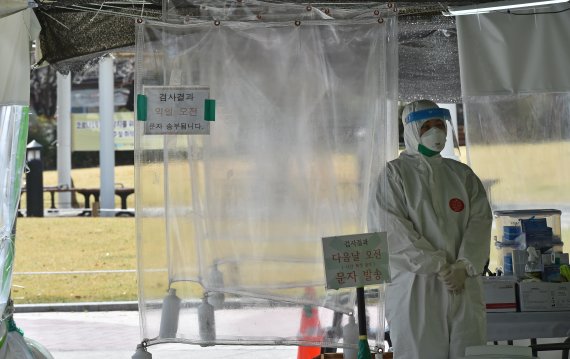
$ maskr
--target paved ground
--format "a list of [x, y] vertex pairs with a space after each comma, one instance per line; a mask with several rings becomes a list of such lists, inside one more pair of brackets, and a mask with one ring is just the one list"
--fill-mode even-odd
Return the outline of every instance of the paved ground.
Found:
[[[14, 315], [17, 326], [23, 330], [26, 336], [40, 343], [47, 348], [55, 359], [129, 359], [134, 353], [137, 345], [140, 341], [138, 312], [134, 310], [128, 310], [116, 311], [117, 304], [127, 309], [135, 303], [108, 303], [104, 305], [99, 304], [85, 307], [96, 311], [80, 311], [46, 312], [38, 311], [46, 308], [29, 306], [25, 308], [19, 307]], [[219, 346], [203, 348], [198, 346], [179, 344], [162, 344], [148, 347], [154, 359], [255, 359], [297, 359], [297, 348], [289, 346], [278, 346], [274, 347], [260, 346]], [[540, 359], [558, 359], [562, 356], [560, 351], [542, 352], [538, 355]], [[527, 346], [529, 341], [515, 341], [515, 345]], [[561, 340], [541, 340], [541, 343], [554, 342]], [[115, 308], [115, 311], [100, 311], [106, 308]], [[78, 308], [60, 308], [60, 310], [70, 310]], [[35, 312], [30, 310], [39, 310]]]
[[[110, 312], [61, 312], [15, 313], [16, 324], [24, 331], [26, 336], [44, 345], [56, 359], [128, 359], [134, 354], [136, 346], [140, 341], [138, 318], [138, 311], [114, 311]], [[197, 346], [178, 344], [162, 344], [148, 347], [154, 359], [168, 359], [190, 358], [211, 359], [215, 358], [283, 359], [296, 359], [297, 347], [272, 347], [220, 346], [204, 348]]]

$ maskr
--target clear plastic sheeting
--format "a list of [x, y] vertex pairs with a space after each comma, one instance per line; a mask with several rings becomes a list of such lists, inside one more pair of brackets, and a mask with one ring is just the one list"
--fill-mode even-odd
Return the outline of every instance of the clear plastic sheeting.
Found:
[[510, 12], [497, 12], [472, 16], [458, 16], [457, 21], [459, 56], [461, 71], [462, 90], [464, 96], [477, 96], [543, 93], [557, 93], [570, 91], [570, 74], [566, 71], [570, 48], [565, 46], [570, 28], [570, 16], [568, 4], [559, 4], [546, 7], [514, 10]]
[[12, 279], [14, 252], [14, 235], [13, 230], [20, 194], [22, 173], [24, 165], [28, 128], [28, 110], [30, 91], [30, 58], [29, 47], [30, 41], [36, 37], [39, 30], [34, 14], [31, 10], [26, 10], [4, 17], [0, 17], [0, 60], [0, 166], [2, 170], [0, 174], [0, 271], [2, 269], [0, 287], [0, 313], [4, 314], [4, 310], [9, 298]]
[[472, 97], [464, 104], [467, 126], [468, 152], [470, 164], [490, 190], [493, 209], [529, 209], [566, 207], [570, 200], [570, 190], [566, 180], [570, 174], [570, 161], [567, 154], [570, 150], [570, 93], [543, 94], [490, 97]]
[[[570, 190], [567, 184], [569, 162], [568, 157], [570, 133], [570, 77], [566, 70], [569, 53], [566, 46], [570, 15], [567, 5], [560, 4], [538, 9], [519, 9], [510, 13], [498, 12], [473, 16], [461, 16], [457, 18], [458, 39], [467, 145], [470, 164], [486, 185], [493, 210], [548, 209], [562, 210], [562, 240], [565, 244], [564, 251], [568, 252], [570, 243], [568, 228]], [[490, 269], [494, 270], [493, 259], [497, 256], [492, 254]], [[500, 235], [496, 228], [493, 235]]]
[[[548, 209], [558, 209], [562, 211], [562, 237], [564, 253], [570, 251], [570, 216], [570, 190], [567, 179], [570, 174], [570, 93], [551, 93], [546, 94], [468, 97], [464, 105], [468, 146], [468, 155], [471, 166], [479, 176], [486, 187], [493, 210]], [[494, 271], [501, 261], [499, 253], [492, 245], [491, 264], [490, 269]], [[494, 228], [493, 235], [498, 236], [499, 229]]]
[[12, 318], [8, 318], [7, 320], [0, 323], [0, 357], [7, 359], [53, 359], [53, 357], [45, 347], [36, 341], [32, 339], [25, 337], [21, 330], [16, 325]]
[[0, 267], [2, 271], [0, 286], [0, 313], [3, 313], [9, 299], [12, 279], [14, 252], [14, 235], [13, 231], [20, 195], [21, 181], [25, 160], [26, 144], [28, 129], [28, 108], [23, 106], [0, 106], [0, 165], [3, 169], [0, 173]]
[[185, 0], [181, 1], [166, 1], [165, 6], [166, 14], [164, 15], [170, 23], [195, 21], [195, 19], [208, 20], [257, 21], [291, 21], [303, 19], [333, 19], [338, 20], [345, 19], [359, 19], [377, 17], [384, 15], [395, 16], [394, 9], [392, 5], [369, 1], [360, 1], [339, 3], [326, 1], [315, 4], [301, 2], [279, 1], [265, 1], [251, 0], [245, 1], [211, 0]]
[[[281, 22], [197, 21], [187, 26], [147, 22], [137, 25], [137, 93], [142, 94], [145, 86], [207, 86], [216, 104], [215, 121], [210, 123], [210, 135], [143, 135], [144, 122], [136, 124], [135, 158], [138, 261], [142, 336], [154, 343], [175, 341], [204, 345], [225, 344], [320, 345], [341, 346], [342, 327], [356, 310], [354, 289], [326, 290], [321, 237], [365, 232], [370, 188], [374, 188], [382, 166], [397, 151], [397, 128], [390, 128], [387, 118], [397, 113], [397, 73], [396, 18], [365, 17], [352, 20], [329, 20], [319, 15], [302, 20]], [[384, 334], [383, 287], [366, 287], [370, 345], [382, 347]]]

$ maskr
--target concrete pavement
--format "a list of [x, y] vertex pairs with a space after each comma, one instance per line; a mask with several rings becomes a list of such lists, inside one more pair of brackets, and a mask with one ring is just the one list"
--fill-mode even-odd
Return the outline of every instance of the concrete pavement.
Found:
[[[140, 343], [139, 320], [138, 311], [98, 311], [96, 312], [16, 312], [14, 316], [17, 326], [24, 331], [25, 336], [38, 342], [48, 349], [55, 359], [129, 359], [134, 354], [137, 343]], [[297, 347], [239, 346], [218, 346], [205, 348], [197, 346], [181, 344], [161, 344], [148, 347], [154, 359], [187, 359], [191, 358], [210, 359], [218, 358], [281, 359], [295, 359], [297, 354]]]
[[[55, 359], [130, 359], [140, 341], [139, 316], [137, 310], [120, 310], [133, 307], [134, 302], [116, 303], [81, 303], [55, 306], [51, 305], [17, 306], [14, 316], [17, 326], [24, 331], [25, 336], [38, 342], [48, 349]], [[205, 347], [183, 344], [158, 344], [148, 348], [154, 359], [293, 359], [297, 359], [297, 347], [289, 346], [223, 346]], [[557, 359], [561, 357], [560, 351], [539, 352], [539, 359]], [[560, 339], [541, 339], [540, 343], [560, 342]], [[528, 340], [515, 341], [515, 345], [528, 346]]]

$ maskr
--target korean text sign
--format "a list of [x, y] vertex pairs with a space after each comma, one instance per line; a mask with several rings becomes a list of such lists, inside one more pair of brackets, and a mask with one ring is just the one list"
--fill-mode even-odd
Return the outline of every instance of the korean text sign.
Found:
[[351, 287], [359, 287], [390, 282], [390, 276], [387, 241], [387, 237], [385, 232], [371, 233], [330, 237], [322, 238], [327, 289], [335, 289]]
[[209, 98], [209, 88], [205, 86], [143, 86], [143, 92], [147, 99], [147, 119], [145, 123], [145, 135], [154, 134], [191, 135], [206, 135], [210, 134], [210, 122], [204, 120], [205, 100]]

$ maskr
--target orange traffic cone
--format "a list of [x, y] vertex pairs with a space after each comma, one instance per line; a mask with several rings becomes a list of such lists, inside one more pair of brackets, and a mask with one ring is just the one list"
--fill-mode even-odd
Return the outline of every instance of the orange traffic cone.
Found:
[[[299, 338], [300, 340], [309, 341], [315, 341], [320, 342], [322, 339], [323, 332], [319, 321], [318, 308], [310, 305], [304, 305], [300, 325]], [[321, 348], [312, 346], [299, 346], [298, 349], [297, 359], [312, 359], [319, 356], [321, 352]], [[307, 287], [305, 293], [306, 296], [310, 298], [315, 298], [315, 293], [313, 287]]]

